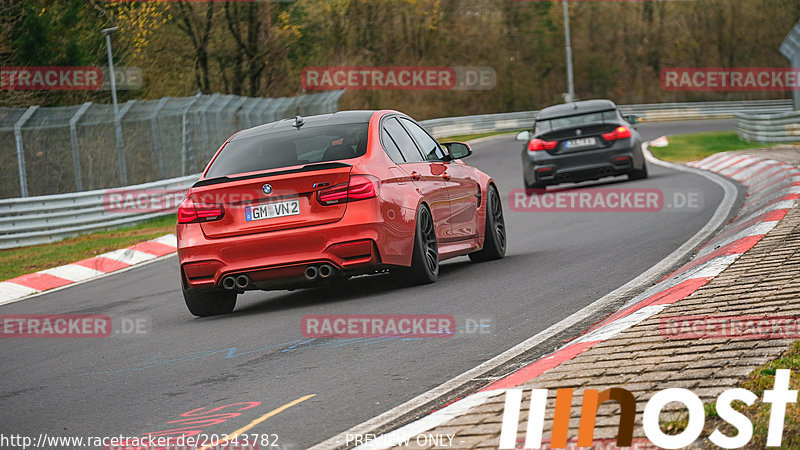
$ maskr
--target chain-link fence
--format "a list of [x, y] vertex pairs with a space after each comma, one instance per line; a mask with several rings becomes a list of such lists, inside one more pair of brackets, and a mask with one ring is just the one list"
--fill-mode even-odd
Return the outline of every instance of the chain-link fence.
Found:
[[228, 137], [238, 130], [296, 115], [309, 115], [336, 112], [343, 90], [286, 98], [253, 98], [219, 94], [141, 101], [132, 100], [120, 105], [116, 121], [111, 105], [88, 103], [79, 106], [59, 107], [0, 108], [0, 167], [5, 168], [4, 176], [0, 177], [0, 199], [76, 192], [137, 184], [201, 172], [213, 154]]

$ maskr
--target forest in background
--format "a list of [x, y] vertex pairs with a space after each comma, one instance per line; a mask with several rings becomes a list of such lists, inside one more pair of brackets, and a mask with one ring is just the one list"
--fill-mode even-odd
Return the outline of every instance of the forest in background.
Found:
[[[247, 96], [278, 97], [305, 94], [299, 79], [302, 69], [311, 66], [490, 66], [496, 70], [497, 86], [489, 91], [350, 91], [339, 102], [342, 109], [396, 108], [422, 120], [427, 118], [536, 109], [562, 101], [562, 93], [566, 91], [562, 2], [506, 0], [316, 0], [237, 2], [178, 2], [75, 0], [0, 0], [0, 66], [107, 66], [105, 41], [99, 30], [116, 25], [121, 30], [112, 36], [115, 65], [141, 67], [144, 83], [140, 90], [118, 92], [121, 101], [219, 92]], [[663, 67], [785, 67], [789, 64], [777, 48], [800, 17], [800, 0], [682, 0], [678, 1], [575, 1], [569, 5], [577, 98], [610, 98], [621, 104], [738, 99], [788, 98], [788, 92], [666, 92], [660, 88], [659, 73]], [[0, 106], [73, 105], [88, 101], [110, 103], [109, 91], [0, 91]]]

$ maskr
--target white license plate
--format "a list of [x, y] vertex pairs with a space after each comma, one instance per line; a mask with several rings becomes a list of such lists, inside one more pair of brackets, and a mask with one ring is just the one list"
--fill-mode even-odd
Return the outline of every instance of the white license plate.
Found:
[[300, 200], [291, 200], [288, 201], [272, 203], [256, 206], [249, 206], [245, 208], [245, 217], [246, 221], [251, 221], [267, 219], [287, 216], [298, 215], [300, 214]]
[[570, 148], [590, 146], [596, 145], [596, 138], [592, 137], [588, 137], [586, 138], [581, 138], [567, 141], [567, 147]]

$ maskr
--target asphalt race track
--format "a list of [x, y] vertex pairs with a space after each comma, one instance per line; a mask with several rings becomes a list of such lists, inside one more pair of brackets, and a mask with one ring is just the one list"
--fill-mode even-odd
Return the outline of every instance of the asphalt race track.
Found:
[[[663, 211], [656, 213], [561, 212], [557, 213], [514, 212], [509, 208], [507, 192], [521, 187], [520, 144], [507, 136], [476, 144], [468, 162], [493, 175], [503, 196], [510, 244], [506, 259], [474, 265], [465, 257], [443, 263], [438, 284], [409, 288], [389, 287], [384, 276], [359, 277], [336, 289], [287, 292], [257, 292], [241, 296], [234, 314], [198, 320], [188, 313], [180, 293], [176, 256], [97, 280], [1, 307], [0, 314], [105, 314], [114, 318], [145, 318], [147, 333], [136, 336], [112, 335], [103, 339], [0, 339], [0, 433], [33, 436], [138, 436], [175, 429], [222, 434], [245, 428], [247, 433], [275, 434], [268, 439], [286, 448], [306, 448], [398, 405], [487, 360], [570, 315], [637, 276], [676, 249], [708, 221], [722, 197], [722, 188], [702, 177], [651, 165], [649, 179], [628, 183], [624, 178], [592, 183], [606, 187], [682, 189], [701, 193], [704, 207], [699, 211]], [[305, 339], [300, 331], [300, 320], [306, 314], [448, 314], [455, 317], [460, 333], [450, 338], [322, 340]], [[644, 124], [638, 127], [646, 140], [665, 134], [733, 128], [733, 120]], [[265, 419], [265, 414], [311, 393], [315, 396]], [[196, 409], [193, 417], [215, 415], [216, 420], [187, 421], [183, 414]]]

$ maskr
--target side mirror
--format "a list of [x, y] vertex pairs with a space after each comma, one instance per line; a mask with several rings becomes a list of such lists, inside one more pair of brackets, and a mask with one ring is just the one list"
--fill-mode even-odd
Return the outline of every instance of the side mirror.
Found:
[[515, 137], [515, 140], [525, 142], [529, 141], [531, 137], [531, 133], [530, 132], [526, 130], [527, 131], [522, 131], [518, 133]]
[[636, 124], [643, 122], [643, 118], [639, 116], [635, 115], [627, 115], [623, 118], [628, 122], [635, 125]]
[[450, 156], [450, 160], [461, 159], [471, 155], [472, 151], [469, 145], [465, 143], [457, 142], [450, 142], [441, 144], [441, 145], [447, 149]]

